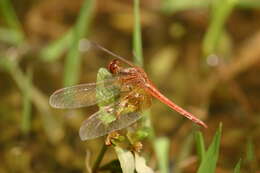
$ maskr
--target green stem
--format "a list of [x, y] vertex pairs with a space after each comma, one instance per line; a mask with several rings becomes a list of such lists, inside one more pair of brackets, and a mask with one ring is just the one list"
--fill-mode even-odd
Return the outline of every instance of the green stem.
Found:
[[[142, 42], [141, 24], [140, 17], [140, 1], [138, 0], [134, 0], [134, 25], [133, 38], [133, 42], [134, 60], [135, 64], [140, 65], [138, 66], [143, 67], [144, 61], [143, 61]], [[154, 132], [153, 128], [151, 124], [150, 114], [150, 110], [148, 110], [143, 113], [142, 126], [145, 127], [149, 127], [147, 128], [151, 129], [151, 134], [149, 134], [149, 136], [152, 140], [154, 137]]]
[[94, 164], [92, 171], [93, 173], [97, 173], [101, 162], [105, 154], [105, 152], [106, 152], [108, 147], [104, 144], [106, 143], [104, 143], [98, 156]]
[[143, 66], [143, 60], [142, 45], [141, 30], [140, 13], [139, 4], [139, 0], [134, 0], [134, 25], [133, 42], [133, 47], [135, 55], [134, 56], [134, 60], [137, 65], [142, 66]]

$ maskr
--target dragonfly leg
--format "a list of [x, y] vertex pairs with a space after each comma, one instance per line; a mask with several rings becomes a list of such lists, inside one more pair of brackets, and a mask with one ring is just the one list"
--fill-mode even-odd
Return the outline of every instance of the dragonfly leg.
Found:
[[116, 131], [109, 133], [106, 138], [105, 143], [108, 147], [109, 146], [113, 144], [113, 140], [115, 139], [119, 139], [117, 138], [121, 135]]
[[122, 112], [128, 107], [129, 101], [129, 95], [125, 96], [122, 100], [124, 101], [120, 102], [120, 103], [118, 108], [116, 112], [115, 113], [116, 119], [119, 119]]
[[115, 112], [116, 119], [120, 119], [120, 115], [131, 112], [134, 112], [138, 110], [142, 110], [144, 107], [148, 107], [144, 105], [147, 105], [147, 95], [145, 94], [141, 91], [141, 92], [138, 90], [133, 90], [127, 95], [125, 95], [122, 99], [121, 97], [121, 101], [117, 108]]

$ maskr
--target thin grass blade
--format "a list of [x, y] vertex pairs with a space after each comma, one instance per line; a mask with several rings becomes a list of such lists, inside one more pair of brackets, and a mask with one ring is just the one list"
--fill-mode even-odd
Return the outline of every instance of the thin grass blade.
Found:
[[246, 164], [247, 164], [249, 168], [249, 172], [256, 172], [256, 169], [257, 171], [259, 165], [256, 158], [255, 147], [255, 146], [253, 142], [251, 135], [249, 138], [248, 136], [246, 147]]
[[23, 107], [22, 118], [21, 129], [24, 134], [28, 134], [30, 130], [31, 126], [31, 111], [32, 107], [31, 100], [31, 90], [30, 86], [32, 85], [32, 70], [30, 69], [29, 68], [26, 75], [28, 79], [26, 86], [22, 92], [23, 92]]
[[134, 62], [138, 65], [142, 67], [143, 65], [143, 61], [142, 44], [142, 36], [141, 29], [140, 12], [140, 4], [139, 0], [134, 0], [134, 24], [133, 41], [134, 58]]
[[199, 132], [195, 132], [195, 138], [196, 146], [199, 157], [201, 161], [205, 158], [206, 151], [205, 150], [205, 146], [204, 139], [202, 133], [198, 131]]
[[16, 37], [14, 38], [18, 39], [14, 42], [18, 44], [22, 42], [24, 38], [24, 34], [20, 23], [18, 19], [14, 9], [12, 5], [10, 0], [1, 0], [0, 3], [0, 13], [2, 14], [5, 21], [10, 28], [9, 29], [13, 31], [11, 32], [15, 32]]
[[241, 158], [236, 165], [234, 169], [234, 173], [240, 173], [241, 162]]
[[80, 13], [74, 29], [73, 30], [73, 37], [71, 40], [72, 44], [71, 44], [65, 63], [64, 82], [64, 86], [69, 86], [74, 85], [78, 82], [80, 73], [81, 57], [79, 50], [79, 41], [88, 33], [94, 5], [95, 0], [85, 0], [83, 5], [80, 11]]
[[167, 14], [171, 14], [180, 11], [199, 8], [204, 8], [208, 6], [211, 2], [210, 0], [195, 0], [197, 1], [191, 0], [164, 0], [162, 4], [162, 11], [166, 13]]
[[218, 160], [219, 150], [221, 138], [222, 129], [222, 125], [221, 123], [214, 137], [212, 142], [207, 151], [201, 163], [197, 172], [198, 173], [215, 173], [216, 165]]
[[169, 139], [165, 137], [163, 137], [155, 139], [154, 143], [155, 153], [156, 151], [157, 160], [159, 164], [159, 167], [160, 173], [168, 173], [170, 172], [169, 167], [169, 157], [170, 143]]
[[50, 62], [57, 60], [65, 51], [67, 49], [71, 46], [71, 42], [73, 39], [73, 33], [74, 33], [73, 29], [72, 29], [67, 32], [59, 39], [54, 41], [47, 46], [42, 49], [40, 53], [40, 55], [41, 59], [45, 61]]
[[212, 7], [211, 18], [209, 26], [203, 41], [203, 53], [206, 57], [211, 54], [216, 50], [220, 38], [223, 33], [224, 29], [224, 25], [227, 19], [230, 15], [232, 11], [236, 4], [237, 4], [238, 0], [216, 0], [218, 1], [213, 1], [215, 2], [211, 4]]

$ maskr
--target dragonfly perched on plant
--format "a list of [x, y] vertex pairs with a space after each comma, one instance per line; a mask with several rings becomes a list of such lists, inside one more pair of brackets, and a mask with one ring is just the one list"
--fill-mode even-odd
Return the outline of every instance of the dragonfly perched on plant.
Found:
[[[178, 106], [162, 94], [149, 79], [147, 75], [143, 69], [135, 65], [122, 57], [117, 55], [101, 46], [93, 42], [89, 42], [89, 45], [103, 51], [116, 58], [109, 63], [108, 69], [112, 76], [102, 81], [97, 82], [77, 85], [60, 89], [53, 93], [50, 98], [50, 105], [55, 108], [68, 108], [70, 109], [84, 107], [106, 102], [113, 99], [112, 103], [108, 104], [84, 121], [80, 128], [79, 134], [82, 140], [86, 140], [91, 139], [108, 134], [111, 132], [125, 128], [137, 121], [141, 116], [141, 112], [151, 106], [152, 97], [156, 98], [177, 112], [201, 126], [207, 128], [207, 125], [192, 114]], [[112, 91], [110, 92], [103, 92], [102, 88], [105, 88], [105, 91]]]

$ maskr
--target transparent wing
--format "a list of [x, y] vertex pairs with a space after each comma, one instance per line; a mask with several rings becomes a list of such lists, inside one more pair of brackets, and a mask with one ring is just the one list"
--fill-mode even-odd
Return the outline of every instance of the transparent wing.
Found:
[[79, 133], [81, 140], [87, 140], [95, 138], [101, 136], [103, 136], [111, 132], [125, 128], [129, 126], [138, 120], [141, 116], [138, 112], [131, 112], [124, 114], [120, 115], [119, 119], [116, 119], [109, 123], [105, 123], [102, 119], [101, 117], [106, 113], [111, 115], [111, 109], [113, 109], [115, 105], [114, 104], [111, 106], [106, 107], [104, 110], [101, 109], [86, 120], [85, 120], [80, 128]]
[[[105, 80], [97, 83], [93, 83], [83, 84], [73, 86], [60, 89], [54, 92], [50, 97], [50, 98], [49, 102], [52, 107], [64, 109], [65, 108], [77, 108], [94, 105], [102, 101], [108, 100], [118, 95], [119, 95], [119, 87], [120, 89], [119, 77], [113, 77], [115, 78]], [[108, 90], [114, 91], [113, 92], [109, 92], [103, 93], [100, 89], [102, 96], [103, 97], [97, 97], [99, 98], [98, 100], [96, 96], [97, 90], [97, 86], [104, 87]]]

